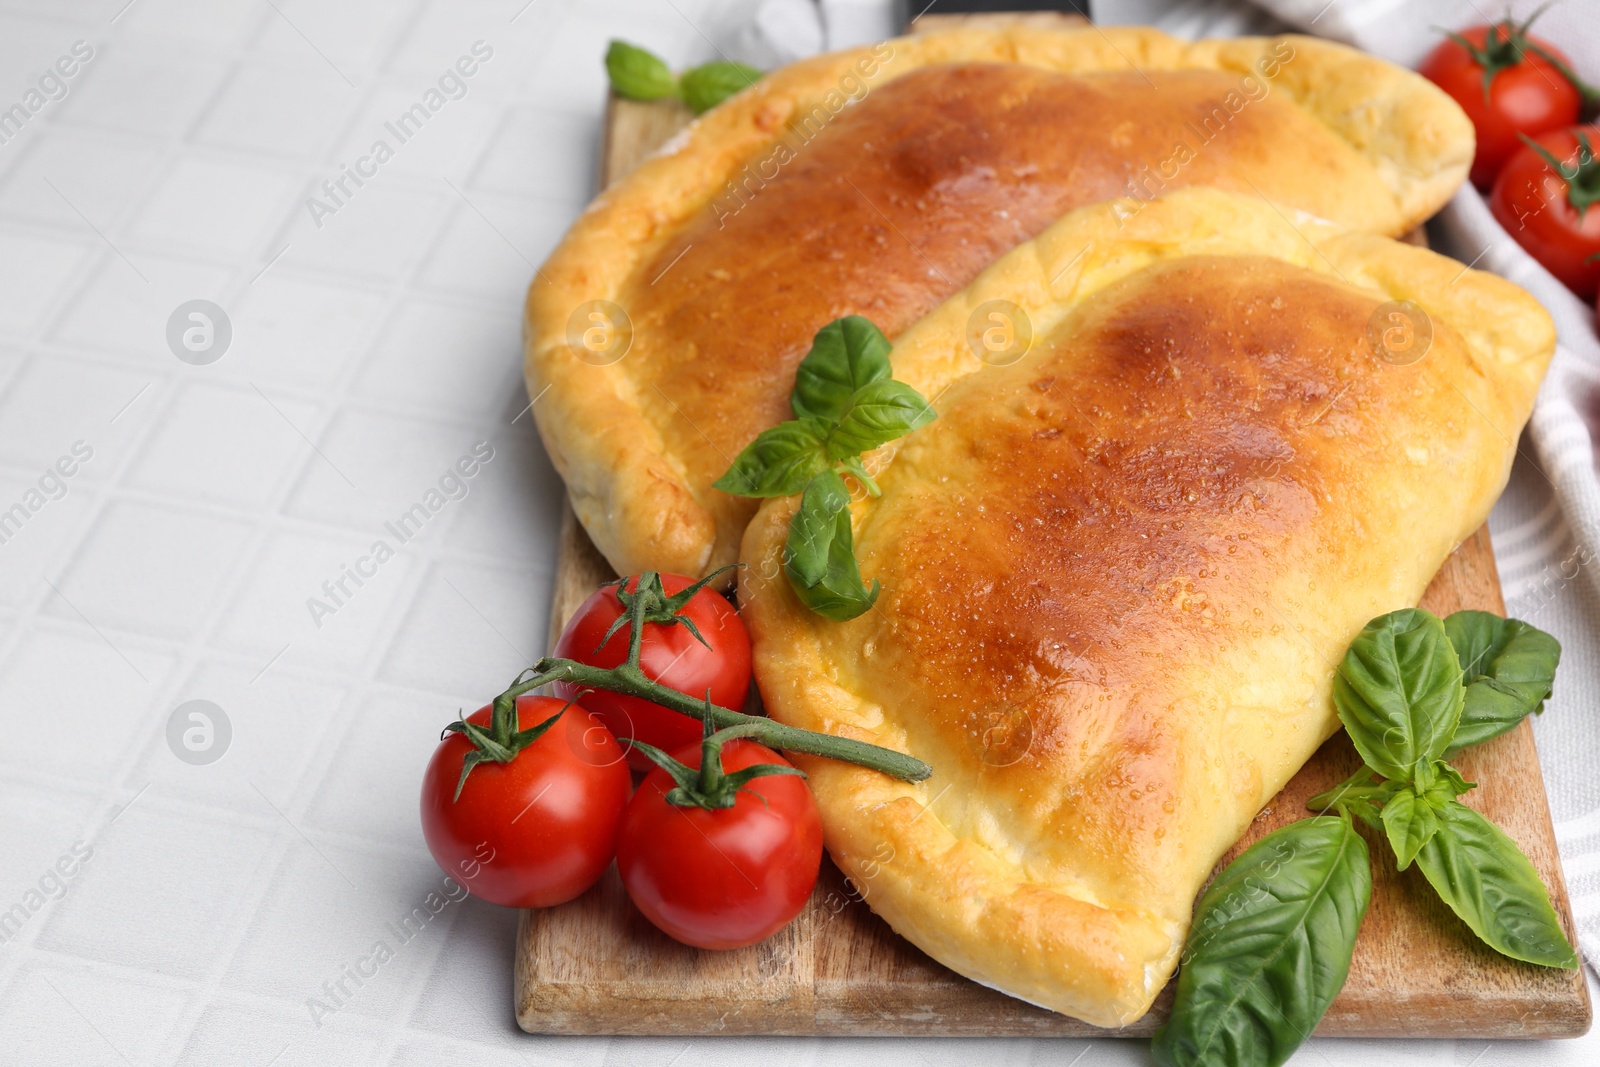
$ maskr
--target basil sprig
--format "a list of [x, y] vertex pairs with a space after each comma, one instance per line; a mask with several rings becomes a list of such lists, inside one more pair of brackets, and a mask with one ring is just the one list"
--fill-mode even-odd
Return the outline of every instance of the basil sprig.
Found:
[[1157, 1033], [1153, 1051], [1162, 1067], [1225, 1063], [1239, 1067], [1276, 1067], [1287, 1060], [1320, 1019], [1347, 977], [1357, 929], [1370, 897], [1371, 876], [1365, 844], [1355, 834], [1352, 817], [1383, 833], [1402, 871], [1414, 862], [1440, 897], [1488, 946], [1511, 958], [1550, 967], [1575, 968], [1578, 962], [1538, 873], [1513, 840], [1457, 798], [1473, 788], [1444, 757], [1506, 731], [1540, 708], [1550, 691], [1561, 648], [1554, 638], [1526, 623], [1477, 612], [1459, 612], [1442, 621], [1422, 609], [1406, 609], [1372, 619], [1350, 646], [1334, 680], [1334, 707], [1365, 765], [1345, 783], [1309, 801], [1313, 810], [1336, 813], [1303, 820], [1265, 837], [1221, 872], [1200, 900], [1185, 950], [1172, 1017]]
[[[1441, 758], [1446, 752], [1508, 730], [1541, 705], [1551, 688], [1560, 647], [1554, 638], [1521, 621], [1499, 619], [1481, 612], [1460, 613], [1443, 622], [1422, 609], [1404, 609], [1371, 621], [1352, 644], [1337, 675], [1333, 694], [1338, 714], [1369, 769], [1387, 778], [1350, 810], [1385, 833], [1402, 870], [1415, 860], [1436, 892], [1483, 941], [1506, 956], [1547, 966], [1576, 967], [1576, 957], [1561, 928], [1547, 892], [1527, 858], [1510, 838], [1456, 799], [1474, 787]], [[1459, 736], [1469, 692], [1476, 708], [1465, 740]], [[1339, 796], [1313, 798], [1312, 807], [1341, 805]], [[1385, 692], [1372, 685], [1382, 675], [1393, 679]]]
[[664, 60], [647, 50], [620, 40], [611, 40], [605, 58], [605, 65], [613, 90], [620, 96], [634, 100], [649, 101], [672, 97], [680, 98], [697, 114], [705, 112], [759, 79], [763, 72], [747, 65], [725, 61], [713, 61], [684, 71], [681, 76], [675, 76]]
[[932, 422], [936, 414], [917, 390], [891, 377], [888, 341], [872, 322], [860, 316], [848, 316], [822, 327], [799, 366], [789, 402], [796, 418], [764, 431], [740, 454], [713, 487], [734, 495], [761, 498], [803, 494], [787, 537], [784, 570], [793, 590], [812, 611], [837, 622], [854, 618], [872, 607], [881, 589], [875, 579], [870, 589], [864, 584], [854, 555], [849, 492], [840, 474], [853, 475], [872, 497], [880, 492], [861, 459], [862, 455]]

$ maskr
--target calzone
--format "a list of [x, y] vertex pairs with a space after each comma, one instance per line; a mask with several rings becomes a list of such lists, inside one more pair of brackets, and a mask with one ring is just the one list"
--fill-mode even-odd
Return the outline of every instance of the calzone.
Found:
[[693, 575], [732, 561], [754, 504], [710, 488], [746, 443], [788, 415], [787, 396], [796, 364], [821, 325], [852, 312], [865, 315], [893, 338], [1001, 255], [1075, 207], [1122, 196], [1144, 201], [1182, 186], [1208, 184], [1272, 200], [1354, 228], [1400, 235], [1436, 211], [1461, 183], [1473, 156], [1472, 126], [1452, 101], [1421, 77], [1337, 44], [1299, 37], [1182, 42], [1142, 27], [1058, 31], [1024, 28], [933, 33], [812, 59], [773, 73], [695, 122], [660, 153], [590, 204], [531, 283], [526, 308], [526, 378], [541, 434], [589, 536], [621, 573], [648, 567]]
[[[1142, 1016], [1175, 968], [1198, 888], [1249, 822], [1337, 727], [1330, 679], [1348, 643], [1372, 616], [1415, 603], [1448, 554], [1483, 522], [1502, 488], [1555, 339], [1550, 316], [1522, 289], [1427, 251], [1226, 192], [1190, 188], [1144, 204], [1081, 208], [1006, 256], [897, 340], [893, 373], [933, 398], [938, 419], [907, 437], [876, 476], [883, 495], [853, 504], [854, 544], [863, 574], [883, 589], [874, 607], [849, 623], [830, 622], [800, 605], [782, 573], [782, 550], [797, 498], [768, 501], [746, 532], [741, 592], [765, 706], [776, 720], [905, 750], [933, 765], [931, 779], [910, 785], [846, 763], [801, 758], [823, 815], [829, 853], [891, 927], [954, 970], [1018, 997], [1108, 1027]], [[967, 328], [974, 308], [1007, 301], [1032, 324], [1032, 346], [1006, 366], [978, 359]]]

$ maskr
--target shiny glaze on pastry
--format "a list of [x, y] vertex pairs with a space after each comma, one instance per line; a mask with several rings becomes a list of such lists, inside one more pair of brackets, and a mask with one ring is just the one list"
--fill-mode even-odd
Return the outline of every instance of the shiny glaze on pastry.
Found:
[[[916, 37], [801, 63], [769, 76], [689, 128], [680, 141], [596, 200], [529, 289], [528, 370], [529, 395], [552, 394], [534, 409], [543, 435], [592, 539], [621, 571], [647, 566], [692, 574], [732, 560], [753, 504], [709, 488], [745, 443], [785, 415], [794, 366], [819, 327], [845, 313], [865, 314], [893, 337], [1003, 253], [1073, 208], [1117, 196], [1149, 197], [1190, 184], [1213, 184], [1365, 229], [1398, 234], [1432, 212], [1459, 184], [1471, 155], [1471, 129], [1450, 100], [1415, 75], [1338, 46], [1299, 37], [1185, 44], [1151, 31], [966, 31]], [[569, 345], [573, 309], [596, 298], [622, 306], [632, 323], [632, 345], [615, 365], [594, 366]]]
[[[883, 495], [855, 505], [856, 552], [864, 576], [884, 587], [875, 608], [847, 623], [828, 622], [798, 604], [780, 570], [792, 499], [767, 502], [746, 533], [741, 593], [766, 710], [777, 720], [903, 749], [935, 767], [930, 781], [909, 786], [851, 765], [804, 759], [834, 858], [896, 930], [955, 970], [1021, 998], [1107, 1026], [1142, 1016], [1175, 967], [1195, 896], [1221, 854], [1338, 725], [1330, 697], [1333, 665], [1368, 618], [1415, 602], [1451, 550], [1483, 522], [1502, 487], [1555, 338], [1548, 315], [1522, 290], [1421, 249], [1284, 215], [1257, 199], [1191, 189], [1159, 200], [1125, 223], [1110, 206], [1081, 210], [1007, 256], [903, 336], [891, 356], [897, 376], [937, 396], [938, 420], [910, 436], [877, 476]], [[1035, 325], [1034, 347], [1014, 365], [964, 368], [968, 309], [995, 298], [1013, 301]], [[1412, 299], [1430, 316], [1432, 346], [1414, 363], [1374, 348], [1369, 327], [1385, 303]]]

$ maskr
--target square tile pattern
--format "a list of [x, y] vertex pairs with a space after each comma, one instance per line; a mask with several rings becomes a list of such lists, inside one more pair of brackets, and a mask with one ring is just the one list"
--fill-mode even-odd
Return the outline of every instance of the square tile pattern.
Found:
[[[554, 48], [563, 25], [600, 26], [553, 2], [138, 0], [121, 11], [0, 2], [0, 86], [16, 98], [79, 39], [94, 51], [68, 88], [0, 148], [0, 812], [9, 827], [0, 863], [0, 1059], [9, 1064], [596, 1062], [607, 1044], [545, 1046], [517, 1031], [510, 1010], [512, 912], [457, 900], [402, 946], [390, 930], [443, 885], [420, 837], [417, 780], [445, 720], [485, 700], [541, 650], [561, 489], [522, 410], [519, 303], [527, 280], [587, 198], [600, 111], [599, 57]], [[308, 208], [479, 40], [493, 55], [376, 177], [345, 190], [321, 219]], [[168, 332], [179, 306], [200, 299], [222, 307], [230, 336], [215, 358], [177, 359]], [[327, 992], [383, 939], [396, 954], [350, 998]], [[583, 90], [583, 108], [537, 101], [539, 80]], [[381, 540], [395, 551], [359, 585], [347, 575]], [[202, 721], [221, 759], [172, 740]], [[493, 454], [466, 484], [445, 475], [475, 449]], [[664, 3], [653, 17], [679, 23], [674, 48], [694, 31]], [[385, 525], [412, 515], [403, 544]]]
[[[604, 83], [599, 60], [608, 37], [625, 34], [683, 64], [705, 60], [734, 0], [344, 0], [142, 0], [91, 5], [0, 1], [0, 83], [7, 105], [80, 40], [93, 49], [63, 99], [51, 101], [0, 149], [0, 713], [0, 1059], [9, 1064], [664, 1064], [686, 1052], [683, 1041], [544, 1040], [520, 1034], [511, 1015], [511, 912], [457, 900], [402, 944], [393, 929], [442, 885], [416, 822], [416, 784], [440, 724], [486, 699], [541, 650], [561, 488], [525, 416], [518, 371], [521, 290], [591, 192]], [[347, 187], [328, 215], [307, 206], [478, 41], [493, 57], [373, 179]], [[735, 1043], [690, 1055], [814, 1063], [870, 1054], [910, 1064], [955, 1062], [966, 1043]], [[988, 1062], [1143, 1062], [1137, 1045], [1008, 1042]], [[486, 444], [494, 455], [463, 492], [449, 493], [402, 544], [385, 525], [434, 498], [454, 460]], [[231, 337], [213, 320], [210, 347], [180, 362], [168, 340], [176, 310], [198, 299], [224, 308]], [[394, 957], [357, 987], [345, 975], [387, 941]], [[394, 554], [358, 583], [349, 570], [386, 539]], [[1454, 1063], [1448, 1043], [1430, 1043], [1413, 1062]]]

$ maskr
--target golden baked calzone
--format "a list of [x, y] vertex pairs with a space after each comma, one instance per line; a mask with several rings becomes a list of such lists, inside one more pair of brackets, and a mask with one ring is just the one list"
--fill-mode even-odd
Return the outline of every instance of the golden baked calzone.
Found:
[[[766, 709], [777, 720], [904, 750], [932, 764], [933, 778], [909, 785], [849, 764], [798, 757], [822, 811], [830, 855], [896, 930], [955, 971], [1029, 1001], [1110, 1027], [1142, 1016], [1175, 967], [1197, 891], [1225, 849], [1338, 725], [1330, 694], [1334, 666], [1367, 619], [1415, 602], [1451, 550], [1482, 523], [1502, 488], [1555, 338], [1550, 317], [1522, 289], [1422, 249], [1337, 228], [1252, 199], [1205, 188], [1176, 192], [1123, 219], [1116, 204], [1082, 208], [1005, 257], [900, 337], [891, 355], [894, 375], [933, 397], [938, 419], [909, 437], [876, 477], [883, 495], [854, 504], [855, 547], [863, 576], [883, 583], [874, 609], [840, 624], [801, 607], [783, 576], [781, 556], [797, 497], [768, 501], [745, 534], [740, 589]], [[1013, 301], [1032, 324], [1033, 348], [1010, 366], [974, 365], [968, 325], [973, 309], [994, 300]]]
[[1183, 42], [1140, 27], [1056, 31], [1024, 27], [928, 34], [804, 61], [774, 73], [697, 121], [656, 156], [595, 200], [533, 280], [527, 301], [526, 374], [540, 433], [595, 544], [621, 573], [646, 567], [694, 575], [732, 560], [754, 504], [710, 487], [755, 434], [784, 418], [795, 366], [819, 327], [850, 312], [865, 315], [892, 337], [964, 285], [995, 258], [1077, 206], [1130, 195], [1146, 199], [1180, 186], [1210, 184], [1265, 197], [1356, 228], [1399, 235], [1432, 214], [1461, 183], [1474, 153], [1471, 125], [1452, 101], [1421, 77], [1337, 44], [1299, 37]]

